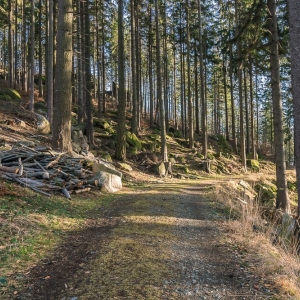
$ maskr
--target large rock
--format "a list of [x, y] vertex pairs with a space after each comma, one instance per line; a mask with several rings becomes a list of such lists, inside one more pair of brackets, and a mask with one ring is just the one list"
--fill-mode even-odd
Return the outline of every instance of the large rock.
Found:
[[159, 163], [157, 166], [156, 164], [155, 170], [157, 174], [161, 177], [165, 177], [167, 172], [164, 162]]
[[49, 121], [43, 116], [38, 114], [36, 114], [37, 120], [37, 128], [39, 133], [42, 134], [50, 134], [51, 130]]
[[126, 133], [126, 141], [130, 146], [135, 147], [137, 151], [141, 151], [142, 147], [142, 145], [141, 141], [137, 138], [135, 134], [128, 131]]
[[72, 128], [71, 135], [73, 150], [74, 151], [78, 153], [82, 153], [80, 152], [83, 151], [86, 153], [88, 152], [89, 148], [89, 146], [87, 138], [83, 133], [81, 129], [74, 127], [76, 128]]
[[113, 174], [122, 178], [122, 173], [119, 171], [114, 169], [114, 166], [112, 165], [105, 164], [100, 162], [98, 163], [94, 162], [92, 166], [93, 173], [104, 172]]
[[98, 160], [98, 161], [93, 163], [92, 168], [94, 174], [95, 174], [93, 178], [88, 182], [91, 184], [97, 186], [101, 189], [101, 191], [112, 193], [122, 189], [122, 173], [116, 170], [114, 166], [105, 162]]
[[104, 172], [100, 171], [95, 174], [94, 177], [88, 180], [88, 183], [97, 187], [102, 191], [105, 192], [112, 193], [118, 191], [123, 188], [122, 187], [122, 182], [121, 177], [118, 176], [107, 172]]

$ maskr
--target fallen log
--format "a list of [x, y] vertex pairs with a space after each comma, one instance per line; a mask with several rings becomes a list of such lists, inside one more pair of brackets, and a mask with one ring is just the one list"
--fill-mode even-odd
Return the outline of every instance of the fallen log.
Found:
[[2, 171], [8, 173], [15, 173], [15, 174], [19, 172], [19, 168], [18, 167], [14, 167], [0, 166], [0, 171]]

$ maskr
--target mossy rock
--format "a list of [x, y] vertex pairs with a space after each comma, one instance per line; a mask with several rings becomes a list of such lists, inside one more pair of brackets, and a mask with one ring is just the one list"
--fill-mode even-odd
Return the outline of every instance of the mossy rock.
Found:
[[166, 168], [164, 163], [162, 161], [160, 164], [156, 165], [155, 169], [156, 175], [157, 173], [160, 177], [164, 177], [166, 174]]
[[182, 156], [181, 156], [179, 157], [178, 158], [178, 162], [181, 163], [186, 163], [186, 158]]
[[196, 155], [198, 158], [203, 159], [204, 159], [204, 155], [202, 155], [202, 154], [198, 152]]
[[173, 133], [175, 138], [183, 138], [183, 135], [181, 131], [179, 130], [177, 130]]
[[105, 129], [105, 132], [109, 135], [110, 135], [116, 132], [115, 131], [113, 128], [109, 127], [110, 128]]
[[147, 149], [151, 152], [155, 152], [156, 148], [156, 142], [150, 142], [145, 145], [146, 149]]
[[137, 151], [141, 151], [142, 147], [142, 145], [141, 141], [137, 138], [135, 134], [128, 131], [126, 133], [126, 142], [131, 146], [135, 148], [136, 148]]
[[169, 158], [169, 163], [170, 161], [172, 165], [173, 165], [177, 163], [174, 157], [170, 157], [172, 158]]
[[287, 186], [290, 191], [296, 192], [297, 190], [297, 182], [296, 181], [294, 182], [287, 181]]
[[214, 160], [215, 156], [211, 153], [207, 153], [207, 158], [211, 160]]
[[84, 135], [86, 132], [86, 124], [84, 123], [79, 123], [81, 124], [76, 124], [76, 125], [72, 127], [72, 130], [76, 131], [81, 130]]
[[187, 166], [180, 166], [179, 169], [181, 169], [185, 174], [189, 174], [190, 172], [190, 171]]
[[131, 166], [128, 164], [119, 162], [117, 163], [120, 168], [126, 171], [131, 172], [133, 170]]
[[160, 141], [160, 137], [159, 134], [152, 134], [151, 136], [150, 134], [150, 139], [154, 141]]
[[251, 170], [255, 172], [259, 172], [260, 171], [260, 167], [259, 162], [258, 160], [250, 159], [247, 160], [247, 165], [250, 169], [251, 167]]
[[101, 158], [109, 162], [112, 162], [112, 159], [109, 153], [103, 153], [101, 156]]
[[94, 118], [93, 123], [95, 127], [99, 127], [103, 129], [107, 129], [111, 128], [111, 125], [107, 121], [102, 119]]
[[0, 94], [4, 94], [9, 95], [12, 100], [12, 101], [16, 102], [20, 102], [21, 101], [21, 97], [19, 93], [15, 90], [10, 88], [5, 88], [0, 91]]
[[173, 132], [169, 132], [167, 135], [172, 138], [174, 137], [174, 133]]
[[255, 185], [255, 190], [257, 193], [259, 202], [263, 204], [264, 206], [273, 207], [275, 203], [276, 193], [277, 193], [277, 189], [275, 185], [269, 182], [262, 182]]
[[34, 105], [34, 111], [42, 114], [47, 113], [47, 103], [43, 101], [37, 101], [39, 102], [35, 102]]
[[2, 100], [8, 102], [12, 102], [13, 101], [11, 97], [7, 94], [3, 93], [2, 94], [0, 90], [0, 100]]
[[129, 147], [128, 152], [131, 154], [137, 154], [138, 152], [137, 148], [135, 147]]

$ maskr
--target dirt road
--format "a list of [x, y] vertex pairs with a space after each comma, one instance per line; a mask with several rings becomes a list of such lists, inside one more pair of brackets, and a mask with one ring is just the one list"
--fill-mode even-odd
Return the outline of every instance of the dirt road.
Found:
[[260, 261], [248, 261], [247, 249], [241, 249], [227, 242], [228, 233], [225, 225], [226, 221], [225, 212], [207, 195], [213, 184], [204, 183], [194, 186], [173, 184], [151, 184], [151, 186], [128, 189], [116, 196], [111, 206], [94, 211], [88, 227], [76, 232], [66, 234], [64, 241], [49, 257], [30, 270], [24, 282], [24, 288], [14, 299], [92, 300], [99, 299], [232, 299], [281, 299], [276, 296], [277, 291], [272, 288], [272, 283], [254, 274], [252, 266], [259, 265]]

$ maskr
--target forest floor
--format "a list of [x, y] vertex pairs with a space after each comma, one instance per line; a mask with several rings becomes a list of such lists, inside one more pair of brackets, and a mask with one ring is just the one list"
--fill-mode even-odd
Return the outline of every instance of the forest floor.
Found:
[[[178, 162], [173, 166], [180, 176], [175, 178], [161, 178], [148, 168], [147, 162], [157, 162], [157, 155], [147, 152], [129, 156], [127, 163], [134, 169], [129, 172], [123, 171], [123, 189], [115, 194], [103, 194], [98, 191], [76, 195], [71, 200], [58, 196], [48, 198], [0, 179], [0, 300], [78, 300], [117, 299], [121, 300], [190, 299], [300, 299], [300, 266], [298, 257], [285, 251], [278, 245], [273, 245], [272, 230], [268, 231], [254, 228], [259, 216], [254, 214], [244, 215], [234, 213], [242, 207], [240, 203], [235, 207], [230, 204], [235, 195], [236, 183], [242, 180], [252, 183], [263, 179], [274, 180], [274, 165], [260, 161], [261, 173], [240, 174], [238, 158], [219, 157], [214, 163], [229, 166], [232, 174], [206, 174], [200, 166], [201, 162], [198, 156], [185, 146], [186, 141], [169, 137], [167, 146]], [[0, 146], [12, 145], [21, 140], [29, 140], [38, 145], [50, 145], [51, 137], [37, 134], [34, 123], [27, 122], [25, 127], [20, 128], [5, 122], [16, 118], [16, 110], [3, 111], [3, 105], [0, 109]], [[210, 152], [220, 153], [216, 140], [211, 139]], [[154, 133], [143, 130], [144, 137], [151, 139]], [[290, 181], [294, 181], [295, 171], [289, 170]], [[107, 135], [102, 129], [100, 138], [102, 143]]]
[[85, 225], [82, 229], [65, 232], [59, 243], [52, 250], [33, 266], [31, 265], [10, 293], [5, 293], [1, 299], [54, 299], [66, 300], [101, 299], [300, 299], [298, 290], [288, 282], [288, 275], [283, 264], [288, 263], [278, 254], [278, 250], [273, 246], [260, 234], [242, 229], [243, 225], [235, 220], [228, 218], [228, 208], [214, 198], [215, 186], [229, 180], [224, 178], [217, 180], [211, 180], [144, 184], [126, 188], [113, 196], [105, 206], [100, 205], [87, 212]]

